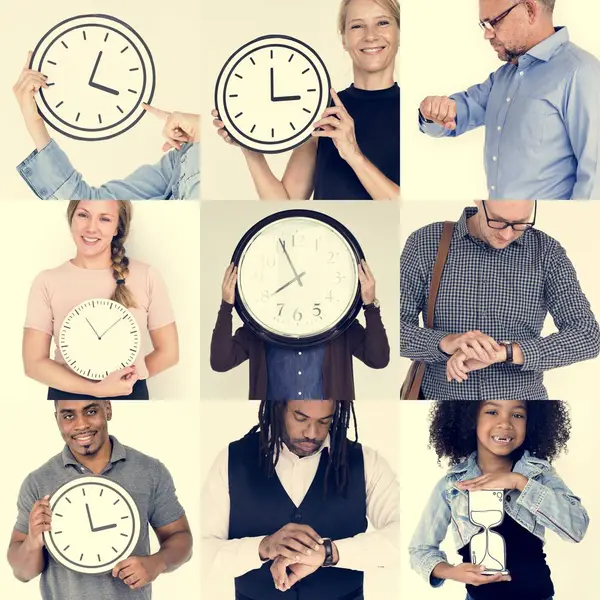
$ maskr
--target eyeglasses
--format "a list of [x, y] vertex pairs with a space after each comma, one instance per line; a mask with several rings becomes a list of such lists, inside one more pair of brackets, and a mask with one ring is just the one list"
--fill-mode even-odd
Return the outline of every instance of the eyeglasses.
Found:
[[535, 224], [537, 209], [537, 202], [535, 200], [533, 222], [510, 222], [494, 219], [490, 219], [486, 207], [486, 201], [482, 201], [487, 223], [490, 228], [498, 230], [502, 230], [512, 226], [514, 231], [522, 232], [532, 228]]
[[492, 19], [481, 21], [479, 21], [479, 26], [484, 30], [494, 31], [494, 27], [508, 15], [515, 8], [521, 4], [522, 4], [527, 0], [521, 0], [511, 7], [496, 17]]

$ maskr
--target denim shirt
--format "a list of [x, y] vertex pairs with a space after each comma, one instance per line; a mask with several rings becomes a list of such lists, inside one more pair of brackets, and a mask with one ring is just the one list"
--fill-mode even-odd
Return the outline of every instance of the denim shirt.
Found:
[[92, 187], [84, 181], [81, 174], [75, 170], [67, 156], [53, 138], [42, 150], [32, 152], [16, 169], [39, 199], [79, 200], [102, 199], [130, 200], [139, 199], [199, 199], [200, 169], [200, 152], [198, 143], [183, 145], [180, 151], [174, 149], [165, 154], [155, 165], [143, 165], [122, 180], [112, 180], [98, 187]]
[[[580, 501], [563, 482], [549, 462], [532, 456], [527, 450], [514, 466], [513, 472], [522, 474], [529, 480], [522, 492], [515, 490], [506, 490], [504, 504], [506, 514], [543, 542], [546, 528], [553, 531], [566, 541], [579, 542], [584, 538], [589, 522], [588, 514]], [[452, 539], [457, 550], [465, 546], [482, 528], [471, 523], [468, 514], [468, 492], [457, 488], [455, 484], [483, 475], [476, 461], [477, 455], [475, 451], [468, 459], [450, 469], [446, 476], [437, 484], [422, 515], [409, 547], [411, 567], [434, 587], [440, 587], [445, 580], [433, 577], [432, 573], [437, 563], [448, 562], [447, 555], [439, 547], [445, 538], [450, 525], [452, 532]]]

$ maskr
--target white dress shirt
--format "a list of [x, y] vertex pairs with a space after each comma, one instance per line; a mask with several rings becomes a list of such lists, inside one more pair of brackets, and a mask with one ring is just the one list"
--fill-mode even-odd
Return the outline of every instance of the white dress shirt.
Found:
[[[386, 460], [370, 448], [362, 446], [364, 461], [367, 519], [374, 529], [343, 540], [333, 540], [338, 549], [339, 561], [335, 567], [363, 571], [390, 566], [399, 563], [399, 487], [396, 477]], [[210, 471], [202, 491], [201, 517], [202, 525], [203, 566], [206, 576], [226, 576], [234, 578], [261, 567], [263, 563], [259, 555], [259, 545], [264, 536], [228, 540], [230, 505], [228, 477], [228, 447], [219, 454]], [[301, 504], [315, 477], [323, 449], [331, 444], [328, 436], [319, 451], [308, 457], [300, 458], [283, 445], [275, 468], [276, 474], [286, 492], [297, 508]]]

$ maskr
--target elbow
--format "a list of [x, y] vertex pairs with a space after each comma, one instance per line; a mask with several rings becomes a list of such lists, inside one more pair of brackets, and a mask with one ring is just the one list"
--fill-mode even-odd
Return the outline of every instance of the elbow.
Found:
[[592, 330], [590, 336], [590, 359], [597, 358], [600, 354], [600, 328], [597, 322], [595, 320], [593, 323]]
[[216, 353], [211, 352], [210, 357], [210, 366], [213, 371], [222, 373], [230, 370], [231, 366], [230, 362], [223, 356]]
[[23, 368], [25, 376], [32, 379], [36, 379], [36, 375], [38, 370], [37, 367], [37, 361], [29, 359], [23, 359]]

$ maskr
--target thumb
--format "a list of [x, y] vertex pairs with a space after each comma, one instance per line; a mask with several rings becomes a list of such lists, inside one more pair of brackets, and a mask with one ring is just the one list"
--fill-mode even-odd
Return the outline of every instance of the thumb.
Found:
[[452, 131], [456, 129], [456, 122], [454, 120], [446, 122], [444, 126], [446, 130], [448, 130]]
[[166, 120], [170, 115], [170, 113], [146, 103], [142, 103], [143, 109], [161, 119]]

